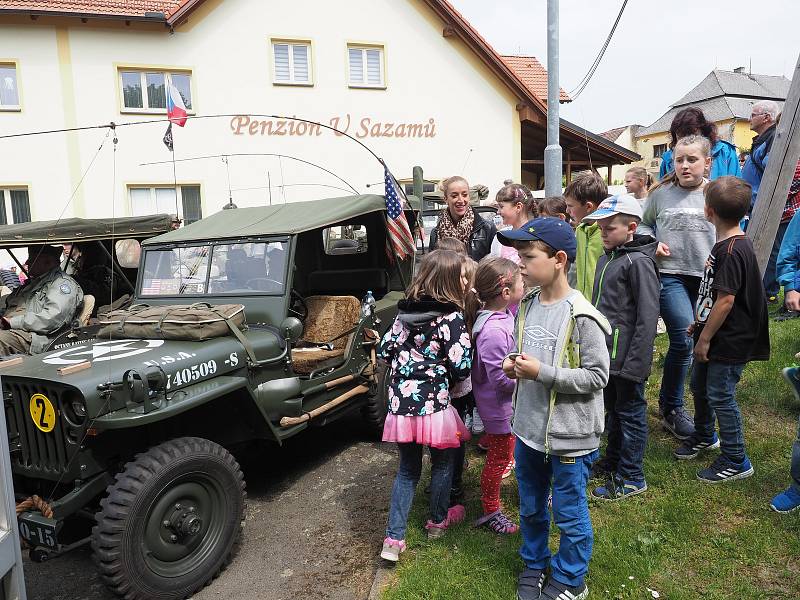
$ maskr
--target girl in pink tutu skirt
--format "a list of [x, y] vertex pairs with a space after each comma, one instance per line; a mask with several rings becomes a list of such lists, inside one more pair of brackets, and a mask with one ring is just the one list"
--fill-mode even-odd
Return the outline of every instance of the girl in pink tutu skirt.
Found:
[[398, 443], [400, 463], [393, 486], [386, 535], [380, 556], [395, 563], [404, 550], [408, 516], [421, 472], [423, 448], [428, 445], [431, 456], [430, 516], [425, 526], [429, 538], [441, 537], [450, 524], [463, 520], [466, 511], [461, 504], [448, 508], [453, 468], [452, 454], [470, 434], [450, 401], [450, 386], [469, 377], [471, 365], [471, 343], [463, 315], [463, 302], [466, 280], [463, 269], [464, 259], [454, 251], [436, 250], [424, 256], [404, 299], [398, 303], [399, 314], [381, 342], [378, 355], [391, 365], [391, 376], [388, 383], [389, 410], [383, 432], [383, 441]]

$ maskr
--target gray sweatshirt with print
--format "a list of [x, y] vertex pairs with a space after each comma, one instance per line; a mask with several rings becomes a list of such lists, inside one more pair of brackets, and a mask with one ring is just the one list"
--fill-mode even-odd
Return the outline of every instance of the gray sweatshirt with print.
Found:
[[670, 256], [656, 258], [660, 273], [689, 275], [699, 277], [703, 276], [706, 261], [715, 243], [715, 227], [705, 219], [704, 212], [705, 200], [702, 186], [691, 190], [685, 189], [676, 184], [666, 184], [655, 190], [647, 199], [644, 206], [642, 220], [636, 232], [642, 235], [650, 235], [670, 248]]
[[[518, 379], [516, 390], [512, 432], [528, 445], [539, 451], [564, 456], [585, 454], [598, 448], [604, 425], [603, 390], [609, 379], [609, 357], [605, 335], [611, 332], [609, 322], [576, 290], [566, 298], [554, 304], [544, 305], [539, 302], [538, 293], [532, 293], [521, 305], [515, 330], [518, 349], [528, 355], [535, 356], [542, 362], [537, 380]], [[552, 404], [551, 392], [556, 393]], [[567, 337], [570, 328], [573, 334]]]

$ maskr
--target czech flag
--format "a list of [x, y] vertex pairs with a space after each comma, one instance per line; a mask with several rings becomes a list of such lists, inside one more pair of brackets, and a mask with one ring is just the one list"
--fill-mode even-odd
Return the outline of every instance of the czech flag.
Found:
[[167, 111], [168, 119], [170, 122], [182, 127], [184, 126], [187, 120], [187, 111], [181, 96], [178, 90], [173, 84], [168, 87], [167, 100]]

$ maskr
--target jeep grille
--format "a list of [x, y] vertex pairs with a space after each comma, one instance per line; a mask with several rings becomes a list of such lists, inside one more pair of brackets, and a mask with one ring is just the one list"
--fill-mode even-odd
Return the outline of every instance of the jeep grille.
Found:
[[[39, 384], [29, 384], [15, 381], [8, 377], [3, 379], [3, 394], [11, 454], [12, 467], [17, 471], [21, 471], [28, 475], [50, 476], [59, 475], [66, 471], [69, 460], [78, 448], [77, 444], [68, 441], [68, 427], [62, 416], [62, 397], [65, 389]], [[34, 425], [29, 408], [30, 397], [37, 393], [45, 394], [55, 407], [56, 421], [54, 429], [49, 432], [43, 432]]]

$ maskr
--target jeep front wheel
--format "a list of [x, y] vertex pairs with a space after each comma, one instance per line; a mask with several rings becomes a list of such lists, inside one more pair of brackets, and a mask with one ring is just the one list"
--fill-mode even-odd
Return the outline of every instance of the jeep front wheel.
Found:
[[385, 420], [388, 412], [388, 400], [387, 389], [390, 365], [382, 360], [378, 360], [376, 367], [376, 380], [374, 390], [371, 390], [366, 403], [362, 410], [362, 415], [364, 420], [372, 432], [379, 438], [381, 437]]
[[165, 442], [139, 455], [127, 465], [108, 489], [108, 496], [102, 500], [93, 531], [92, 546], [102, 579], [111, 590], [129, 600], [176, 600], [192, 595], [210, 582], [228, 563], [240, 538], [245, 502], [245, 484], [239, 465], [229, 452], [217, 444], [205, 439], [186, 437]]

